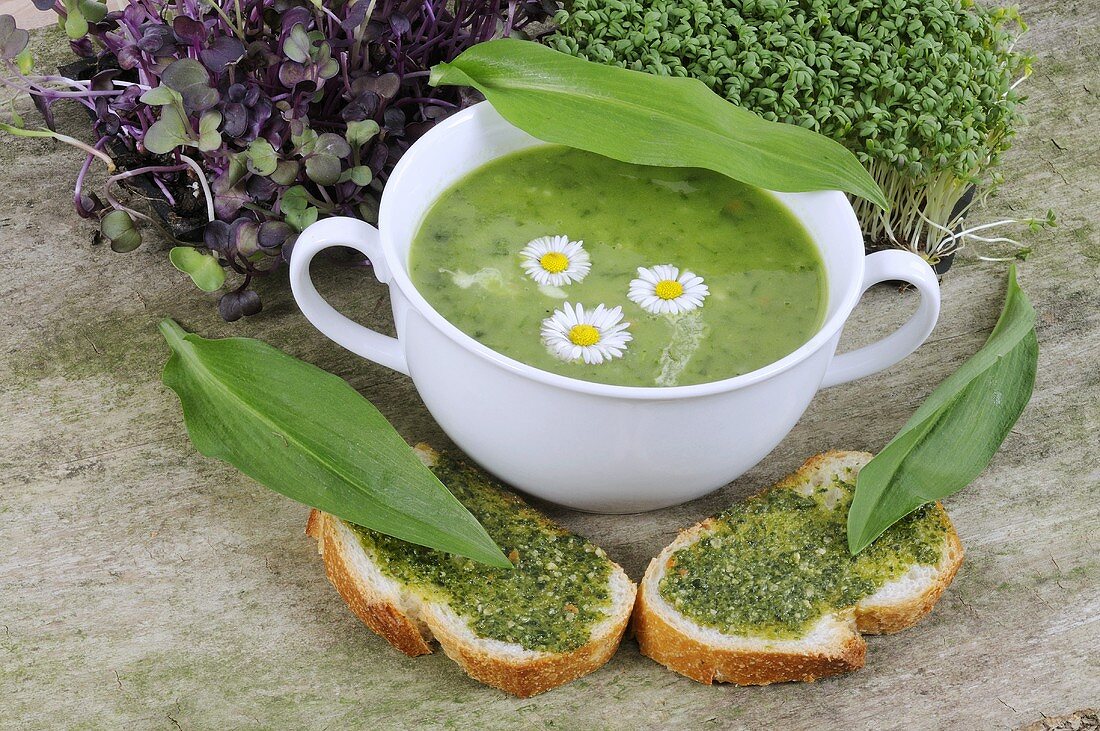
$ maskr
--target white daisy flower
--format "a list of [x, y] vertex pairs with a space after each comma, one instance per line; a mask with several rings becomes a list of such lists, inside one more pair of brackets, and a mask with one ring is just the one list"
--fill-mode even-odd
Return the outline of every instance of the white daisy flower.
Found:
[[520, 253], [522, 259], [521, 263], [530, 278], [540, 285], [547, 285], [557, 287], [582, 280], [589, 272], [591, 267], [589, 254], [583, 249], [583, 241], [570, 241], [566, 235], [539, 237], [528, 243]]
[[622, 307], [607, 308], [602, 304], [587, 312], [580, 303], [573, 306], [566, 302], [563, 310], [555, 310], [552, 316], [543, 321], [541, 330], [542, 338], [552, 355], [564, 361], [582, 360], [588, 364], [599, 364], [622, 356], [628, 342], [634, 338], [626, 331], [630, 324], [622, 322]]
[[690, 311], [701, 307], [705, 298], [709, 293], [709, 289], [702, 278], [687, 270], [681, 274], [677, 267], [670, 265], [659, 265], [649, 268], [638, 267], [638, 278], [631, 280], [627, 297], [651, 314], [675, 314]]

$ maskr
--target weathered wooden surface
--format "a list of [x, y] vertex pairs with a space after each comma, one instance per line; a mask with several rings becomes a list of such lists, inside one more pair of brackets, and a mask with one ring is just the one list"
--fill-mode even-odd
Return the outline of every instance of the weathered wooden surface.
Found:
[[[255, 335], [346, 378], [384, 412], [407, 438], [447, 446], [407, 379], [354, 358], [316, 333], [296, 310], [282, 281], [264, 285], [265, 314], [233, 326], [220, 323], [211, 301], [171, 268], [157, 243], [125, 256], [89, 244], [92, 226], [74, 216], [67, 196], [79, 156], [48, 142], [4, 139], [0, 152], [0, 720], [1, 728], [608, 728], [1009, 728], [1096, 704], [1100, 697], [1100, 468], [1100, 324], [1098, 206], [1100, 55], [1100, 7], [1092, 0], [1040, 1], [1024, 8], [1033, 30], [1024, 42], [1039, 53], [1027, 127], [1006, 166], [1009, 183], [980, 217], [1056, 207], [1062, 220], [1056, 232], [1031, 237], [1036, 253], [1021, 269], [1021, 281], [1038, 308], [1041, 361], [1035, 398], [993, 464], [972, 487], [948, 502], [969, 553], [956, 582], [928, 622], [899, 636], [871, 638], [866, 670], [815, 684], [748, 689], [700, 686], [649, 662], [629, 639], [606, 669], [534, 700], [515, 700], [467, 679], [441, 653], [410, 661], [362, 628], [326, 582], [313, 547], [302, 533], [307, 510], [194, 453], [186, 438], [176, 398], [158, 380], [166, 352], [154, 324], [167, 314], [204, 335]], [[992, 326], [1002, 296], [1004, 267], [962, 256], [944, 282], [944, 313], [930, 343], [898, 368], [821, 394], [789, 438], [754, 471], [719, 493], [675, 509], [619, 518], [549, 510], [575, 530], [597, 537], [634, 578], [677, 530], [793, 469], [809, 454], [832, 447], [874, 450], [891, 436], [933, 386], [977, 349]], [[334, 303], [367, 322], [388, 326], [387, 294], [362, 271], [318, 266]], [[844, 342], [856, 345], [892, 328], [913, 307], [913, 295], [883, 289], [867, 297]]]

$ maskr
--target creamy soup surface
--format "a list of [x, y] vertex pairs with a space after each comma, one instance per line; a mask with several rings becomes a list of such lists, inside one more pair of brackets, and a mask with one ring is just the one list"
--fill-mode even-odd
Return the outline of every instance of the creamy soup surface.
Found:
[[[743, 374], [782, 358], [807, 341], [820, 326], [828, 299], [824, 271], [818, 252], [801, 224], [768, 193], [705, 170], [637, 166], [562, 146], [540, 146], [501, 157], [469, 173], [442, 194], [424, 216], [410, 249], [409, 267], [414, 285], [444, 318], [491, 349], [537, 368], [584, 380], [627, 386], [675, 386], [715, 381]], [[579, 328], [599, 305], [621, 308], [621, 322], [605, 316], [587, 328]], [[557, 327], [548, 334], [545, 325], [557, 312]], [[583, 305], [585, 317], [576, 320], [575, 304]]]

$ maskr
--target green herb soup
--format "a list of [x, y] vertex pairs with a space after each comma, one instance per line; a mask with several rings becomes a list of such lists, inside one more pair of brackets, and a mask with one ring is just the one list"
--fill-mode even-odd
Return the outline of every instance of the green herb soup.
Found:
[[516, 567], [512, 570], [493, 568], [467, 558], [416, 545], [351, 524], [365, 550], [373, 556], [383, 573], [408, 585], [428, 597], [446, 601], [456, 613], [465, 618], [477, 636], [518, 644], [527, 649], [552, 652], [569, 652], [588, 642], [593, 626], [604, 619], [612, 601], [609, 586], [611, 564], [605, 553], [592, 543], [561, 528], [490, 481], [483, 474], [444, 456], [431, 469], [455, 496], [475, 516]]
[[[411, 280], [440, 315], [486, 346], [529, 365], [579, 379], [628, 386], [682, 386], [733, 377], [769, 364], [800, 347], [821, 325], [827, 297], [823, 265], [813, 243], [797, 219], [768, 193], [706, 170], [635, 166], [583, 151], [553, 145], [524, 150], [482, 165], [445, 191], [426, 213], [409, 251]], [[544, 322], [567, 305], [582, 304], [587, 315], [599, 305], [621, 308], [629, 339], [617, 351], [588, 363], [570, 344], [598, 348], [616, 344], [613, 332], [568, 327], [584, 323], [564, 320], [567, 341], [562, 354], [544, 332]], [[653, 276], [644, 282], [638, 269], [669, 265], [702, 278], [702, 283]], [[533, 257], [525, 255], [526, 246], [544, 237], [562, 237], [548, 254]], [[568, 274], [586, 258], [589, 269], [567, 283], [537, 282], [551, 273]], [[648, 302], [631, 300], [633, 279], [648, 287]], [[568, 249], [563, 257], [560, 242], [576, 242], [583, 254]], [[646, 310], [675, 302], [679, 312]], [[693, 293], [701, 305], [688, 309]]]
[[849, 553], [846, 535], [846, 519], [854, 490], [854, 474], [848, 480], [835, 479], [831, 485], [772, 490], [737, 504], [717, 517], [712, 534], [674, 553], [658, 588], [661, 596], [683, 614], [701, 624], [731, 634], [783, 639], [802, 637], [823, 614], [852, 606], [916, 564], [937, 565], [941, 558], [947, 526], [942, 508], [931, 503], [904, 517], [854, 558]]

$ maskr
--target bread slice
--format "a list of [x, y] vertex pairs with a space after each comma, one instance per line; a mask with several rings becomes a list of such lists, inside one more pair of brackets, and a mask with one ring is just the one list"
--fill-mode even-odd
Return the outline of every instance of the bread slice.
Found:
[[[661, 594], [660, 583], [674, 564], [674, 553], [714, 533], [718, 523], [714, 517], [684, 531], [650, 563], [641, 584], [632, 624], [643, 653], [672, 670], [703, 683], [730, 682], [742, 685], [760, 685], [788, 681], [808, 681], [861, 668], [864, 663], [866, 644], [860, 633], [892, 633], [911, 627], [930, 611], [958, 571], [964, 554], [960, 540], [941, 505], [936, 503], [928, 520], [942, 520], [944, 538], [939, 561], [936, 565], [911, 564], [906, 572], [884, 584], [852, 606], [831, 611], [817, 618], [800, 636], [773, 638], [763, 633], [729, 634], [699, 623], [679, 611]], [[769, 490], [796, 490], [806, 495], [816, 489], [833, 485], [835, 479], [852, 484], [860, 468], [872, 458], [868, 453], [832, 451], [811, 458], [797, 471]]]
[[[520, 697], [528, 697], [574, 680], [603, 666], [617, 650], [634, 604], [636, 587], [623, 570], [596, 547], [590, 547], [610, 568], [608, 582], [610, 605], [600, 610], [603, 618], [593, 624], [586, 644], [568, 651], [560, 652], [526, 648], [519, 643], [478, 636], [468, 618], [459, 615], [438, 587], [409, 585], [387, 574], [377, 557], [349, 524], [331, 515], [312, 510], [306, 529], [307, 534], [316, 539], [330, 580], [355, 614], [371, 629], [410, 657], [432, 652], [432, 640], [438, 641], [444, 652], [475, 679]], [[545, 526], [547, 530], [565, 532], [512, 495], [502, 492], [483, 477], [475, 476], [479, 490], [492, 490], [496, 494], [506, 494], [510, 509]], [[427, 465], [435, 467], [442, 458], [423, 444], [416, 449]], [[524, 546], [505, 546], [515, 563]], [[488, 572], [498, 571], [474, 564], [470, 570]], [[523, 561], [517, 571], [533, 569]], [[566, 605], [566, 612], [577, 608]]]

